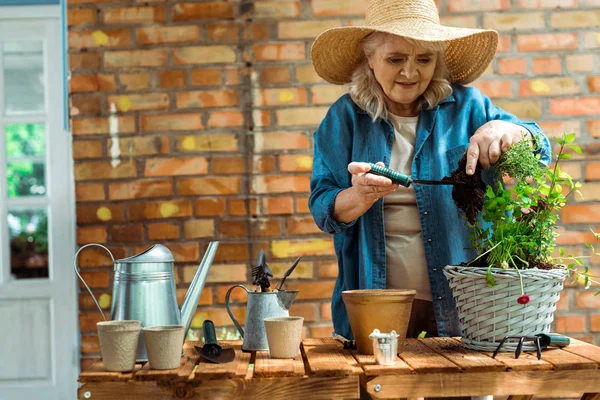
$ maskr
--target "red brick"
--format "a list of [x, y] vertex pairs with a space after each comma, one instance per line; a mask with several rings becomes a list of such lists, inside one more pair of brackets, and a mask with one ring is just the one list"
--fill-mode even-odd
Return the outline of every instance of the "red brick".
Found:
[[260, 44], [252, 46], [252, 50], [256, 60], [259, 61], [288, 61], [305, 60], [305, 44], [302, 42], [285, 42], [287, 43], [271, 44]]
[[275, 89], [263, 89], [260, 93], [260, 98], [257, 105], [262, 106], [296, 105], [302, 105], [307, 104], [307, 96], [306, 89], [302, 88], [279, 88]]
[[312, 326], [308, 327], [310, 336], [312, 338], [323, 338], [321, 337], [329, 338], [331, 337], [334, 330], [332, 325], [315, 325], [317, 326]]
[[160, 197], [167, 197], [173, 195], [173, 183], [171, 179], [161, 179], [159, 180], [146, 180], [123, 182], [119, 182], [109, 183], [109, 198], [112, 200], [125, 200]]
[[181, 43], [198, 41], [200, 38], [200, 28], [197, 26], [158, 26], [156, 27], [145, 27], [136, 29], [135, 33], [137, 42], [143, 45], [152, 44], [175, 43]]
[[316, 303], [293, 303], [289, 311], [290, 315], [302, 317], [304, 318], [304, 322], [312, 322], [317, 321], [318, 317], [318, 307]]
[[104, 188], [104, 184], [100, 183], [91, 183], [89, 184], [79, 183], [75, 185], [76, 195], [76, 201], [79, 202], [100, 201], [106, 199]]
[[196, 64], [231, 63], [235, 62], [237, 58], [235, 48], [229, 46], [217, 45], [212, 46], [198, 46], [178, 47], [173, 50], [173, 55], [174, 63], [178, 65]]
[[281, 237], [282, 233], [281, 224], [279, 220], [275, 218], [271, 217], [269, 218], [263, 218], [255, 220], [251, 227], [251, 235], [254, 237], [272, 237], [276, 238]]
[[116, 51], [108, 51], [104, 53], [104, 64], [105, 68], [145, 67], [152, 67], [167, 66], [167, 50], [161, 49], [155, 49], [153, 50], [138, 50]]
[[[90, 288], [94, 289], [95, 288], [105, 289], [108, 288], [109, 280], [109, 270], [104, 270], [102, 271], [80, 271], [80, 275]], [[85, 290], [83, 283], [79, 280], [79, 287], [84, 290]]]
[[239, 157], [219, 157], [212, 159], [210, 169], [212, 174], [218, 175], [223, 174], [243, 174], [246, 170], [246, 159]]
[[195, 86], [217, 86], [221, 85], [221, 69], [201, 69], [199, 70], [193, 70], [191, 76], [191, 84]]
[[314, 83], [323, 82], [322, 77], [318, 76], [316, 72], [311, 64], [307, 65], [301, 65], [296, 68], [296, 78], [299, 82], [306, 83]]
[[245, 24], [242, 32], [242, 36], [243, 40], [252, 41], [263, 41], [269, 39], [269, 24], [260, 22], [258, 23], [254, 22], [249, 24]]
[[[213, 287], [204, 287], [201, 293], [201, 297], [200, 297], [198, 305], [202, 306], [205, 305], [213, 305]], [[187, 288], [183, 289], [177, 289], [176, 293], [177, 297], [178, 305], [181, 306], [186, 295], [188, 290]]]
[[[98, 312], [91, 313], [79, 313], [79, 327], [82, 332], [97, 332], [97, 323], [104, 321], [101, 314]], [[108, 320], [110, 319], [110, 313], [104, 313], [104, 317]]]
[[143, 94], [136, 94], [120, 95], [108, 96], [108, 104], [115, 104], [118, 110], [123, 112], [132, 111], [164, 109], [168, 109], [170, 106], [169, 94], [165, 93], [147, 93]]
[[221, 134], [205, 134], [193, 135], [182, 135], [177, 137], [177, 149], [181, 152], [234, 152], [239, 150], [238, 143], [238, 135], [225, 133]]
[[580, 89], [577, 83], [573, 78], [563, 77], [559, 78], [546, 78], [531, 80], [524, 80], [519, 83], [519, 97], [552, 96], [571, 94], [576, 94], [580, 93]]
[[69, 49], [82, 49], [106, 47], [128, 47], [131, 43], [131, 33], [130, 29], [105, 29], [103, 30], [94, 30], [74, 31], [70, 31], [68, 35]]
[[262, 207], [267, 215], [282, 214], [293, 214], [293, 197], [267, 197], [261, 199]]
[[243, 126], [243, 122], [244, 118], [242, 113], [238, 111], [214, 111], [210, 113], [208, 124], [208, 128], [220, 128], [235, 127], [239, 127]]
[[219, 222], [219, 226], [218, 230], [220, 235], [224, 238], [242, 238], [248, 236], [247, 222], [243, 220], [227, 220], [221, 219]]
[[500, 35], [498, 45], [497, 52], [502, 53], [504, 53], [511, 52], [512, 46], [512, 37], [510, 36], [504, 35]]
[[73, 158], [77, 160], [80, 159], [88, 159], [101, 158], [103, 155], [103, 142], [98, 140], [88, 140], [84, 141], [73, 141]]
[[565, 120], [567, 121], [558, 121], [544, 122], [540, 122], [539, 125], [543, 132], [549, 137], [562, 137], [563, 132], [573, 132], [577, 134], [581, 134], [581, 121]]
[[217, 91], [186, 91], [177, 93], [176, 98], [176, 106], [179, 108], [194, 108], [217, 107], [231, 107], [239, 105], [239, 94], [237, 90], [221, 90]]
[[187, 239], [191, 239], [207, 237], [213, 237], [215, 234], [215, 230], [214, 221], [210, 219], [203, 219], [199, 220], [188, 220], [184, 222], [184, 235]]
[[71, 8], [67, 10], [67, 25], [70, 27], [90, 24], [91, 25], [96, 23], [96, 10], [92, 8], [78, 9]]
[[274, 19], [300, 17], [301, 6], [300, 2], [292, 1], [285, 2], [263, 1], [257, 1], [253, 3], [254, 6], [248, 16], [252, 18], [272, 18]]
[[179, 242], [175, 243], [169, 243], [169, 249], [172, 253], [176, 262], [194, 262], [198, 261], [200, 252], [199, 245], [197, 242], [188, 243], [184, 242]]
[[587, 79], [588, 88], [591, 93], [596, 93], [600, 92], [600, 76], [588, 76]]
[[291, 281], [290, 283], [286, 282], [287, 290], [300, 290], [296, 300], [304, 300], [331, 299], [331, 294], [333, 293], [334, 281], [319, 281], [303, 282]]
[[92, 162], [76, 163], [74, 171], [76, 180], [101, 180], [108, 179], [131, 178], [137, 176], [137, 173], [134, 162], [127, 162], [114, 166], [109, 162], [101, 162]]
[[322, 121], [326, 114], [329, 107], [314, 107], [292, 108], [279, 109], [275, 111], [278, 123], [281, 126], [295, 126], [318, 125]]
[[198, 217], [209, 216], [216, 216], [223, 215], [225, 211], [226, 207], [224, 198], [210, 198], [208, 199], [197, 199], [195, 204], [196, 214], [194, 214]]
[[503, 58], [498, 60], [498, 71], [501, 75], [522, 74], [526, 74], [527, 70], [527, 66], [525, 58]]
[[219, 246], [219, 250], [215, 256], [215, 262], [245, 261], [249, 258], [248, 249], [248, 245], [245, 243], [225, 243], [221, 242]]
[[258, 174], [263, 174], [273, 172], [275, 171], [275, 156], [253, 156], [252, 162], [251, 171]]
[[600, 137], [600, 120], [589, 120], [587, 124], [589, 134], [593, 137], [595, 138]]
[[352, 15], [365, 16], [369, 3], [362, 0], [350, 0], [342, 2], [335, 0], [311, 0], [311, 5], [314, 17], [321, 17], [342, 16], [344, 17]]
[[[146, 155], [168, 154], [170, 150], [169, 147], [169, 138], [166, 136], [149, 136], [141, 137], [126, 137], [115, 141], [119, 148], [121, 157]], [[107, 143], [107, 148], [110, 149], [113, 147], [113, 140], [111, 139]]]
[[143, 115], [141, 118], [141, 129], [143, 132], [158, 131], [182, 131], [187, 130], [194, 131], [203, 129], [199, 114], [195, 113], [189, 114], [172, 114], [150, 115]]
[[71, 77], [70, 82], [70, 89], [71, 93], [86, 92], [108, 91], [112, 91], [116, 90], [116, 85], [114, 75], [104, 74], [97, 74], [95, 75], [76, 75]]
[[100, 58], [98, 53], [69, 53], [69, 66], [71, 70], [80, 69], [98, 69], [100, 65]]
[[288, 66], [265, 66], [260, 71], [259, 79], [262, 84], [272, 84], [287, 83], [291, 81], [291, 77]]
[[580, 97], [578, 98], [552, 99], [550, 101], [550, 110], [552, 114], [557, 115], [573, 116], [580, 115], [596, 115], [600, 109], [600, 98], [588, 97]]
[[285, 21], [278, 23], [278, 37], [281, 39], [303, 39], [301, 38], [311, 39], [315, 38], [322, 32], [328, 29], [338, 27], [341, 25], [339, 20], [330, 19], [332, 20]]
[[100, 353], [100, 347], [99, 340], [97, 336], [92, 336], [82, 335], [81, 340], [81, 351], [83, 354], [87, 354]]
[[310, 177], [308, 176], [302, 176], [276, 175], [274, 176], [259, 176], [253, 177], [252, 186], [252, 193], [265, 194], [273, 193], [308, 192], [310, 191], [309, 185]]
[[77, 220], [78, 224], [96, 224], [108, 222], [124, 222], [124, 206], [121, 204], [108, 204], [103, 206], [95, 205], [78, 205], [76, 209]]
[[321, 232], [317, 225], [312, 217], [306, 217], [302, 218], [298, 217], [292, 217], [287, 219], [287, 228], [288, 234], [293, 235], [301, 235], [316, 234]]
[[502, 81], [498, 80], [490, 81], [480, 81], [482, 80], [476, 82], [475, 86], [477, 86], [483, 93], [489, 97], [493, 98], [498, 97], [512, 97], [512, 81]]
[[569, 204], [562, 208], [561, 217], [563, 223], [570, 223], [574, 224], [579, 223], [600, 223], [600, 211], [596, 205], [571, 205]]
[[448, 11], [453, 12], [464, 12], [496, 10], [506, 10], [510, 8], [510, 0], [452, 0], [448, 5]]
[[118, 79], [124, 90], [129, 91], [140, 90], [149, 88], [151, 83], [151, 78], [150, 74], [146, 73], [120, 73]]
[[141, 221], [153, 219], [160, 219], [171, 218], [188, 217], [192, 215], [192, 204], [191, 200], [172, 200], [170, 201], [155, 201], [137, 202], [129, 203], [127, 209], [127, 215], [130, 221]]
[[242, 75], [243, 76], [247, 76], [247, 71], [246, 69], [234, 68], [226, 67], [224, 73], [225, 71], [225, 84], [228, 85], [236, 85], [240, 84]]
[[576, 296], [576, 303], [577, 308], [582, 309], [596, 309], [600, 308], [600, 296], [595, 296], [594, 291], [579, 291]]
[[208, 163], [205, 157], [178, 157], [176, 158], [154, 158], [146, 161], [145, 163], [144, 176], [170, 176], [207, 174], [208, 168]]
[[102, 226], [82, 227], [81, 226], [77, 228], [77, 244], [81, 245], [91, 243], [96, 243], [105, 244], [108, 236], [106, 227]]
[[159, 82], [159, 86], [163, 88], [180, 87], [185, 86], [185, 71], [175, 70], [177, 71], [168, 71], [160, 72], [158, 76]]
[[178, 225], [171, 223], [151, 223], [147, 225], [148, 233], [148, 240], [161, 240], [178, 239], [180, 236], [180, 230]]
[[577, 7], [577, 0], [519, 0], [519, 7], [522, 8], [529, 9], [552, 8], [572, 8]]
[[519, 35], [517, 38], [517, 47], [519, 52], [555, 51], [566, 50], [574, 50], [578, 48], [578, 33], [555, 33], [553, 34], [543, 34]]
[[600, 314], [591, 314], [590, 317], [590, 330], [593, 332], [600, 332]]
[[564, 28], [581, 29], [598, 26], [600, 19], [600, 11], [594, 10], [579, 11], [573, 11], [555, 12], [551, 14], [550, 23], [551, 28], [566, 29]]
[[321, 320], [324, 321], [331, 321], [332, 319], [331, 303], [322, 303], [320, 306]]
[[281, 155], [279, 158], [280, 170], [283, 172], [310, 172], [312, 169], [312, 161], [313, 159], [311, 155], [300, 155]]
[[534, 75], [553, 74], [561, 74], [562, 72], [561, 59], [558, 57], [548, 57], [544, 58], [535, 58], [533, 61], [533, 71]]
[[208, 195], [223, 195], [236, 194], [240, 193], [241, 187], [241, 182], [239, 177], [219, 177], [217, 178], [187, 178], [179, 179], [177, 186], [178, 195], [179, 194], [183, 196]]
[[575, 54], [571, 55], [566, 55], [566, 66], [568, 72], [589, 72], [593, 71], [594, 67], [594, 54]]
[[303, 197], [299, 196], [295, 198], [296, 202], [295, 212], [299, 213], [309, 213], [310, 211], [308, 205], [308, 197]]
[[107, 24], [131, 24], [154, 23], [164, 23], [166, 20], [166, 13], [164, 7], [126, 7], [124, 8], [105, 9], [104, 14], [104, 22]]
[[[228, 199], [227, 204], [228, 214], [232, 216], [242, 216], [248, 214], [248, 209], [246, 205], [246, 199]], [[250, 199], [250, 210], [256, 210], [256, 199]]]
[[131, 243], [140, 242], [144, 241], [144, 226], [141, 224], [127, 224], [129, 225], [113, 226], [110, 228], [111, 234], [111, 238], [113, 242]]
[[559, 316], [555, 317], [555, 321], [556, 331], [559, 333], [571, 333], [575, 332], [579, 333], [582, 332], [586, 332], [586, 321], [584, 315], [570, 315], [568, 316]]
[[258, 153], [269, 151], [274, 151], [296, 149], [309, 149], [311, 145], [309, 138], [300, 132], [271, 132], [273, 133], [255, 134], [254, 137], [254, 151]]
[[540, 30], [545, 28], [544, 14], [540, 12], [538, 13], [522, 13], [484, 13], [483, 18], [483, 28], [492, 29], [499, 31], [507, 31]]
[[234, 19], [234, 4], [229, 2], [207, 2], [205, 3], [178, 3], [174, 6], [172, 11], [173, 15], [172, 17], [175, 22], [183, 21], [202, 20], [225, 19]]
[[206, 28], [207, 30], [209, 40], [216, 42], [235, 42], [239, 41], [240, 27], [239, 25], [230, 23], [222, 23], [220, 24], [208, 24]]
[[[114, 262], [106, 250], [96, 247], [91, 247], [80, 253], [78, 265], [81, 268], [87, 268], [110, 267], [111, 271], [114, 266]], [[123, 247], [107, 246], [115, 259], [123, 258], [127, 255]], [[87, 303], [86, 309], [97, 310], [96, 306], [90, 298], [89, 294], [85, 294], [85, 300]]]

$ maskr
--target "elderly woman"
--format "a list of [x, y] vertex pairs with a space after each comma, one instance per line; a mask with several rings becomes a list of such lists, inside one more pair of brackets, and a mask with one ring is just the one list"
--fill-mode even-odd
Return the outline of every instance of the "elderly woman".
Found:
[[409, 188], [400, 187], [384, 177], [370, 174], [368, 162], [376, 162], [417, 179], [440, 180], [455, 170], [461, 157], [467, 152], [466, 174], [473, 174], [478, 165], [486, 170], [513, 144], [525, 137], [546, 164], [550, 161], [550, 144], [536, 123], [525, 122], [497, 107], [476, 88], [464, 86], [480, 76], [494, 57], [498, 36], [495, 31], [444, 27], [440, 23], [434, 0], [373, 0], [367, 12], [365, 26], [335, 28], [324, 32], [314, 42], [311, 53], [313, 64], [318, 74], [332, 84], [349, 84], [349, 92], [332, 105], [314, 136], [314, 159], [309, 204], [312, 215], [320, 229], [333, 235], [339, 271], [332, 299], [332, 312], [335, 334], [347, 339], [353, 338], [341, 294], [343, 290], [398, 288], [417, 290], [408, 335], [413, 338], [424, 329], [430, 335], [450, 336], [460, 334], [455, 304], [443, 273], [443, 266], [468, 261], [474, 257], [468, 238], [469, 229], [452, 200], [450, 186], [417, 185]]

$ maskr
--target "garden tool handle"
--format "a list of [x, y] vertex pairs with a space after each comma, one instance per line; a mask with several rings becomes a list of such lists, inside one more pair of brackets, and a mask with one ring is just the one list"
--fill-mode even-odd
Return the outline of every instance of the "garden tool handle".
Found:
[[570, 339], [566, 336], [555, 333], [549, 333], [547, 334], [536, 334], [536, 336], [540, 337], [540, 343], [542, 347], [553, 346], [561, 348], [570, 345]]
[[389, 178], [393, 182], [408, 188], [412, 183], [413, 181], [411, 177], [403, 174], [397, 171], [384, 167], [378, 165], [373, 163], [368, 163], [371, 169], [369, 172], [373, 174], [383, 176]]
[[213, 322], [210, 320], [205, 320], [202, 325], [203, 327], [204, 345], [216, 345], [217, 343], [215, 328]]
[[80, 280], [81, 280], [93, 299], [105, 322], [106, 318], [103, 311], [94, 295], [89, 287], [81, 275], [79, 274], [77, 261], [79, 253], [84, 249], [88, 247], [92, 247], [94, 246], [102, 248], [108, 252], [112, 260], [114, 265], [115, 260], [113, 255], [108, 248], [102, 245], [98, 244], [86, 244], [79, 249], [76, 253], [74, 257], [74, 269], [76, 273]]
[[225, 303], [227, 311], [229, 315], [240, 334], [243, 340], [244, 335], [244, 331], [231, 310], [229, 302], [231, 292], [236, 288], [238, 287], [242, 288], [246, 290], [247, 294], [251, 292], [250, 291], [246, 286], [239, 284], [232, 286], [227, 292], [225, 298]]

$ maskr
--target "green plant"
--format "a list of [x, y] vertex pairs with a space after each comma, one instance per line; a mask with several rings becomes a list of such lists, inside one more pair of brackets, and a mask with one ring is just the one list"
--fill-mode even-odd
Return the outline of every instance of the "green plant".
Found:
[[[494, 286], [495, 282], [492, 273], [492, 268], [514, 268], [520, 274], [520, 270], [533, 268], [546, 269], [556, 268], [557, 264], [564, 265], [571, 280], [583, 278], [587, 287], [591, 281], [587, 268], [584, 264], [581, 257], [565, 256], [563, 249], [559, 249], [560, 257], [555, 257], [556, 231], [560, 210], [566, 203], [568, 197], [573, 194], [583, 197], [579, 189], [582, 184], [560, 169], [560, 161], [572, 158], [572, 154], [566, 152], [567, 148], [578, 154], [582, 154], [581, 148], [574, 142], [576, 134], [570, 133], [554, 140], [559, 144], [553, 168], [546, 168], [541, 164], [539, 156], [532, 153], [529, 141], [523, 140], [513, 145], [508, 151], [504, 153], [492, 168], [495, 177], [493, 185], [488, 184], [481, 212], [481, 219], [471, 226], [470, 242], [480, 255], [469, 264], [483, 265], [488, 268], [487, 279], [488, 286]], [[530, 298], [523, 291], [519, 302], [525, 304]], [[594, 253], [593, 245], [588, 245]]]

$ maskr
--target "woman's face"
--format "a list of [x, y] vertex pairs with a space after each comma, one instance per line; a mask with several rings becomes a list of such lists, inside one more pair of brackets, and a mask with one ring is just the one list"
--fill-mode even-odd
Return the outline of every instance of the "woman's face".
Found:
[[390, 109], [394, 114], [404, 116], [414, 116], [415, 102], [424, 92], [428, 86], [434, 74], [437, 61], [437, 54], [414, 46], [402, 37], [387, 35], [382, 44], [378, 46], [368, 58], [369, 65], [372, 69], [376, 79], [391, 102]]

